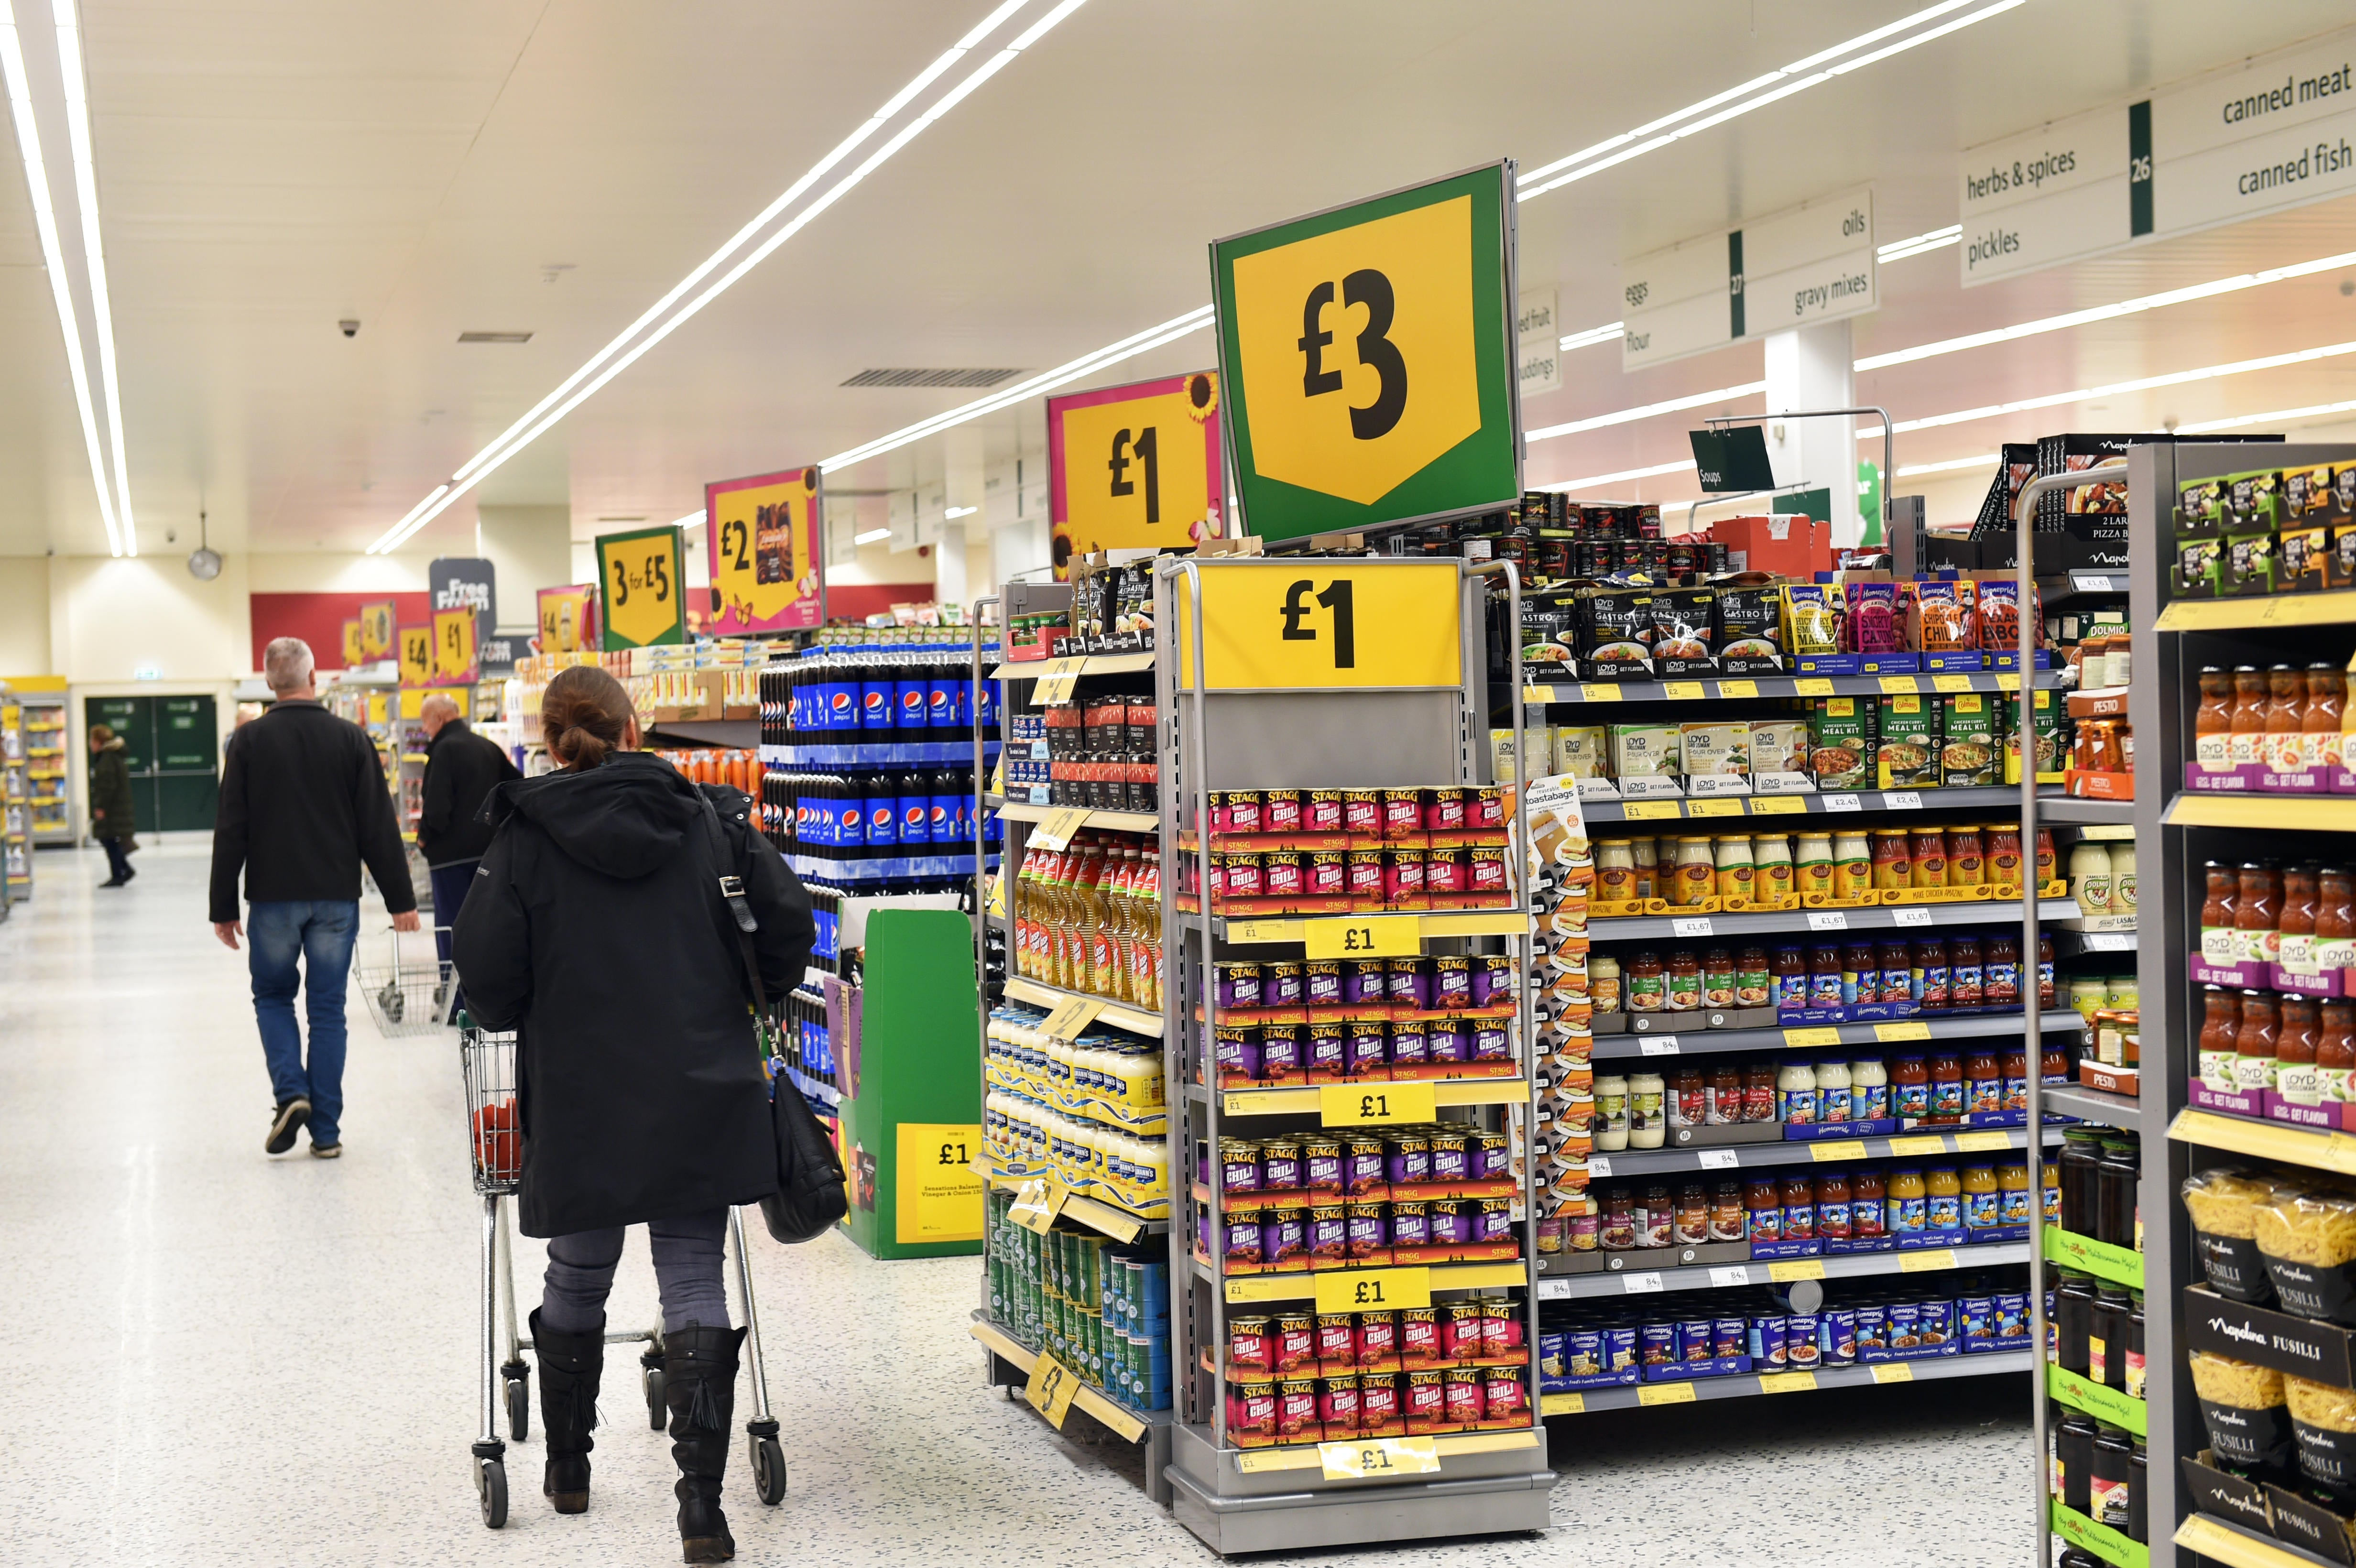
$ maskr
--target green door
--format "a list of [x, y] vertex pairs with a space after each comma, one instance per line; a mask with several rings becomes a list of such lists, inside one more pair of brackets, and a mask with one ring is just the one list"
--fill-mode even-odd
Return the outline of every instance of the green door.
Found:
[[125, 740], [138, 828], [143, 831], [210, 830], [215, 822], [218, 799], [219, 741], [215, 699], [209, 695], [94, 698], [85, 699], [86, 724], [106, 724]]
[[164, 830], [211, 830], [216, 819], [219, 790], [218, 769], [220, 745], [215, 700], [210, 695], [159, 697], [155, 701], [157, 825]]

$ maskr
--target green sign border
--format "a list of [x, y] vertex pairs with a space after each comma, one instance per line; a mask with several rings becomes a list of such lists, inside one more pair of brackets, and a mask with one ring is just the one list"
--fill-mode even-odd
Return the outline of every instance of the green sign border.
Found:
[[[1522, 449], [1515, 355], [1512, 334], [1511, 160], [1503, 160], [1421, 185], [1212, 242], [1210, 251], [1218, 329], [1218, 367], [1226, 411], [1223, 436], [1236, 479], [1236, 499], [1249, 532], [1269, 540], [1369, 529], [1497, 509], [1516, 504], [1522, 491]], [[1251, 454], [1249, 390], [1241, 373], [1233, 296], [1236, 259], [1469, 195], [1473, 202], [1473, 274], [1480, 283], [1474, 296], [1476, 377], [1481, 428], [1371, 504], [1363, 504], [1258, 475]]]
[[[601, 651], [608, 652], [642, 646], [685, 645], [686, 641], [686, 581], [684, 574], [683, 530], [673, 524], [596, 537]], [[647, 643], [635, 642], [616, 631], [606, 598], [608, 576], [608, 547], [658, 538], [668, 539], [671, 549], [676, 613], [670, 631]]]

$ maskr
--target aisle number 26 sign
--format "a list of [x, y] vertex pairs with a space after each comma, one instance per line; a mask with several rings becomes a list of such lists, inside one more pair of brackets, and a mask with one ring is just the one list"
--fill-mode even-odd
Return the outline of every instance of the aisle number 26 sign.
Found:
[[1272, 540], [1377, 527], [1509, 506], [1521, 491], [1508, 224], [1510, 164], [1501, 163], [1212, 244], [1220, 362], [1244, 521], [1249, 532]]
[[684, 580], [681, 530], [674, 525], [599, 537], [596, 540], [604, 611], [604, 647], [608, 651], [629, 647], [680, 644], [686, 641], [683, 607]]

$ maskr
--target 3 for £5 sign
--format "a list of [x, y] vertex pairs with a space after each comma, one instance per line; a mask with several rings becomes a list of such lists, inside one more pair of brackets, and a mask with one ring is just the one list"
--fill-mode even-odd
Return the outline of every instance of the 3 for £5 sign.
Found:
[[674, 525], [600, 537], [596, 540], [604, 610], [604, 648], [607, 651], [640, 646], [683, 644], [686, 640], [683, 609], [684, 573], [680, 529]]
[[1243, 517], [1249, 532], [1271, 540], [1373, 528], [1505, 507], [1521, 493], [1506, 162], [1213, 243], [1220, 359]]

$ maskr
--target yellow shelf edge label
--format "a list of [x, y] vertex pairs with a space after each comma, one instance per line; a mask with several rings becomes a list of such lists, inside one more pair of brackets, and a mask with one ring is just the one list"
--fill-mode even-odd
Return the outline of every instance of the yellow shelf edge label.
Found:
[[1819, 1163], [1837, 1160], [1860, 1159], [1867, 1157], [1867, 1147], [1862, 1139], [1816, 1141], [1810, 1145], [1812, 1159]]
[[1080, 1388], [1080, 1379], [1051, 1354], [1042, 1352], [1033, 1365], [1024, 1391], [1026, 1400], [1059, 1431], [1065, 1424], [1074, 1399]]
[[1759, 695], [1756, 680], [1737, 678], [1733, 679], [1723, 679], [1719, 682], [1719, 695], [1722, 698], [1754, 698]]
[[1900, 1265], [1901, 1273], [1912, 1273], [1950, 1270], [1957, 1266], [1956, 1255], [1952, 1249], [1929, 1249], [1900, 1253]]
[[1826, 1277], [1824, 1264], [1821, 1259], [1814, 1258], [1772, 1261], [1768, 1264], [1771, 1281], [1782, 1283], [1804, 1280], [1819, 1280]]
[[1648, 1406], [1676, 1403], [1694, 1403], [1697, 1398], [1694, 1383], [1687, 1381], [1644, 1384], [1638, 1387], [1638, 1397], [1640, 1404]]
[[1422, 938], [1420, 916], [1409, 914], [1312, 920], [1302, 923], [1306, 959], [1313, 961], [1410, 956], [1419, 954]]
[[1428, 1083], [1334, 1083], [1320, 1085], [1317, 1091], [1321, 1124], [1329, 1127], [1361, 1126], [1430, 1123], [1436, 1119], [1435, 1084]]
[[1434, 1438], [1424, 1436], [1322, 1443], [1317, 1450], [1325, 1479], [1382, 1479], [1396, 1476], [1437, 1473], [1441, 1467]]
[[1878, 1384], [1914, 1381], [1913, 1369], [1911, 1362], [1875, 1363], [1871, 1369], [1873, 1381]]
[[1815, 1372], [1811, 1371], [1788, 1371], [1783, 1372], [1760, 1374], [1758, 1380], [1761, 1392], [1766, 1393], [1813, 1391], [1818, 1386]]
[[1316, 1311], [1322, 1316], [1425, 1308], [1430, 1305], [1430, 1269], [1423, 1267], [1326, 1271], [1313, 1275]]

